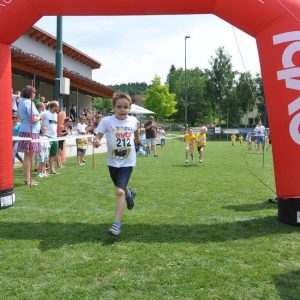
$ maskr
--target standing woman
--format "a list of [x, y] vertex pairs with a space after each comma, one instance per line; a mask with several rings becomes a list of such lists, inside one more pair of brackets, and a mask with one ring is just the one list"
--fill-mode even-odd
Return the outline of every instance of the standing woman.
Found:
[[[19, 132], [19, 136], [22, 137], [35, 139], [39, 139], [40, 125], [40, 118], [39, 113], [33, 101], [35, 97], [35, 90], [33, 86], [27, 85], [22, 91], [17, 113], [20, 120], [21, 124]], [[24, 152], [23, 169], [24, 181], [25, 185], [36, 185], [39, 183], [35, 181], [30, 181], [31, 179], [30, 173], [31, 165], [31, 155], [40, 153], [40, 143], [32, 143], [29, 141], [23, 141], [19, 141], [18, 150], [20, 152]]]

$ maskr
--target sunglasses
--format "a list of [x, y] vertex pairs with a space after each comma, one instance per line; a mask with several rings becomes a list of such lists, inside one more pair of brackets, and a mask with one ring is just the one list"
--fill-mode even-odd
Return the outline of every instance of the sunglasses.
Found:
[[126, 110], [131, 108], [129, 106], [125, 106], [117, 105], [116, 108], [121, 109], [125, 109]]

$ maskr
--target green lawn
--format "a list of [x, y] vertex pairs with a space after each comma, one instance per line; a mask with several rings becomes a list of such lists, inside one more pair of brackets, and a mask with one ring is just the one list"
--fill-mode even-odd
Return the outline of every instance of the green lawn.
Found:
[[138, 164], [133, 173], [130, 186], [136, 187], [137, 195], [135, 209], [125, 212], [121, 236], [117, 239], [107, 234], [114, 212], [114, 192], [106, 165], [106, 153], [95, 156], [95, 169], [92, 168], [92, 157], [87, 157], [87, 166], [79, 167], [75, 165], [75, 159], [69, 159], [60, 175], [40, 179], [40, 186], [31, 188], [22, 185], [22, 169], [15, 169], [15, 190], [17, 201], [14, 207], [0, 211], [0, 299], [206, 299], [300, 299], [300, 246], [299, 227], [293, 227], [277, 221], [277, 206], [267, 203], [267, 199], [275, 196], [275, 192], [271, 152], [260, 154], [247, 152], [246, 144], [233, 147], [230, 142], [208, 142], [203, 164], [184, 165], [184, 144], [176, 140], [168, 140], [165, 150], [159, 152], [159, 158], [149, 157], [138, 157]]

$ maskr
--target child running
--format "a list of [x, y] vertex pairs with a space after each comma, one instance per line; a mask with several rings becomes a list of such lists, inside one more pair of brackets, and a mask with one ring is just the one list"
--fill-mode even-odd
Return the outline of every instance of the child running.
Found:
[[205, 126], [203, 126], [197, 134], [196, 137], [197, 147], [199, 155], [199, 163], [202, 163], [203, 161], [203, 153], [206, 146], [207, 135], [206, 137], [207, 127]]
[[185, 152], [186, 164], [190, 163], [189, 162], [188, 157], [191, 156], [192, 164], [194, 161], [194, 151], [196, 139], [196, 137], [193, 132], [193, 129], [191, 128], [189, 128], [184, 136], [183, 140], [185, 143]]
[[240, 134], [239, 137], [239, 141], [240, 145], [242, 145], [244, 140], [244, 138], [242, 134]]
[[108, 153], [108, 158], [107, 162], [111, 178], [115, 186], [116, 201], [115, 218], [108, 232], [110, 235], [119, 236], [121, 232], [121, 221], [126, 203], [129, 210], [134, 207], [134, 200], [136, 193], [134, 189], [128, 189], [127, 187], [133, 168], [136, 164], [136, 158], [135, 143], [140, 145], [140, 138], [138, 133], [139, 123], [135, 116], [128, 116], [132, 102], [130, 96], [124, 93], [118, 92], [114, 92], [112, 100], [112, 109], [115, 115], [111, 116], [105, 117], [95, 130], [97, 134], [94, 141], [94, 146], [99, 147], [103, 135], [106, 134]]
[[234, 132], [231, 136], [232, 147], [233, 146], [235, 146], [236, 138], [237, 138], [235, 133]]

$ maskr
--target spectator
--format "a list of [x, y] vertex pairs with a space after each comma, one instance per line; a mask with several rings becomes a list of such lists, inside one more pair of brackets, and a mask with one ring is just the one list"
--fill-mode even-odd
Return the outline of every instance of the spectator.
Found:
[[[28, 85], [22, 90], [21, 99], [18, 108], [18, 116], [21, 122], [19, 137], [39, 139], [40, 125], [40, 117], [35, 105], [33, 101], [35, 94], [35, 90], [32, 86]], [[31, 143], [31, 141], [20, 141], [18, 147], [18, 152], [24, 152], [23, 168], [23, 172], [24, 180], [25, 185], [37, 185], [38, 182], [31, 180], [31, 176], [30, 172], [31, 168], [31, 154], [40, 152], [40, 143]]]
[[38, 173], [38, 177], [42, 178], [43, 177], [47, 177], [48, 175], [46, 169], [46, 162], [47, 162], [49, 158], [49, 154], [50, 144], [47, 137], [46, 136], [46, 127], [45, 125], [41, 125], [40, 135], [41, 143], [41, 150], [39, 154], [39, 160]]
[[[46, 136], [50, 138], [56, 138], [57, 136], [57, 123], [58, 119], [59, 105], [58, 101], [51, 101], [49, 105], [49, 109], [45, 111], [41, 114], [41, 118], [42, 122], [46, 127]], [[54, 175], [57, 174], [55, 170], [54, 165], [55, 157], [57, 156], [58, 148], [58, 141], [50, 141], [49, 163], [50, 170], [50, 174]]]
[[[88, 141], [86, 137], [83, 137], [76, 140], [77, 146], [77, 162], [79, 166], [85, 165], [86, 161], [84, 158], [87, 149], [87, 145]], [[85, 115], [81, 115], [80, 120], [80, 121], [77, 125], [77, 131], [79, 135], [84, 135], [89, 131], [90, 127], [86, 124], [86, 120], [87, 120]]]
[[76, 122], [77, 114], [77, 109], [75, 105], [76, 104], [72, 104], [70, 111], [70, 118], [74, 124], [75, 120]]
[[12, 110], [16, 112], [17, 110], [18, 105], [20, 100], [21, 92], [19, 91], [17, 91], [16, 94], [12, 94]]
[[[13, 110], [12, 117], [12, 123], [13, 131], [12, 129], [13, 135], [14, 136], [19, 136], [19, 132], [21, 124], [20, 124], [17, 116], [17, 112], [14, 112]], [[17, 158], [22, 164], [23, 162], [23, 160], [21, 156], [19, 155], [18, 150], [18, 141], [13, 141], [13, 166], [15, 163], [15, 158]]]
[[260, 148], [261, 148], [263, 152], [264, 148], [265, 142], [265, 128], [262, 124], [261, 120], [258, 120], [258, 123], [254, 130], [254, 133], [256, 137], [256, 141], [257, 149], [256, 149], [258, 153], [260, 152]]
[[[59, 124], [60, 128], [58, 128], [58, 135], [59, 137], [63, 137], [68, 135], [72, 135], [72, 131], [71, 120], [70, 118], [65, 118], [64, 120], [64, 124], [60, 125]], [[65, 142], [64, 140], [60, 140], [58, 143], [58, 147], [57, 162], [57, 166], [58, 168], [62, 168], [63, 167], [62, 162], [62, 155], [64, 148]]]
[[165, 135], [164, 127], [162, 126], [159, 130], [160, 141], [161, 149], [163, 149], [165, 145], [166, 142]]
[[153, 116], [150, 116], [149, 121], [144, 125], [145, 127], [146, 137], [147, 143], [146, 156], [150, 156], [149, 155], [150, 148], [153, 151], [154, 157], [158, 157], [157, 153], [156, 152], [156, 139], [158, 127]]

